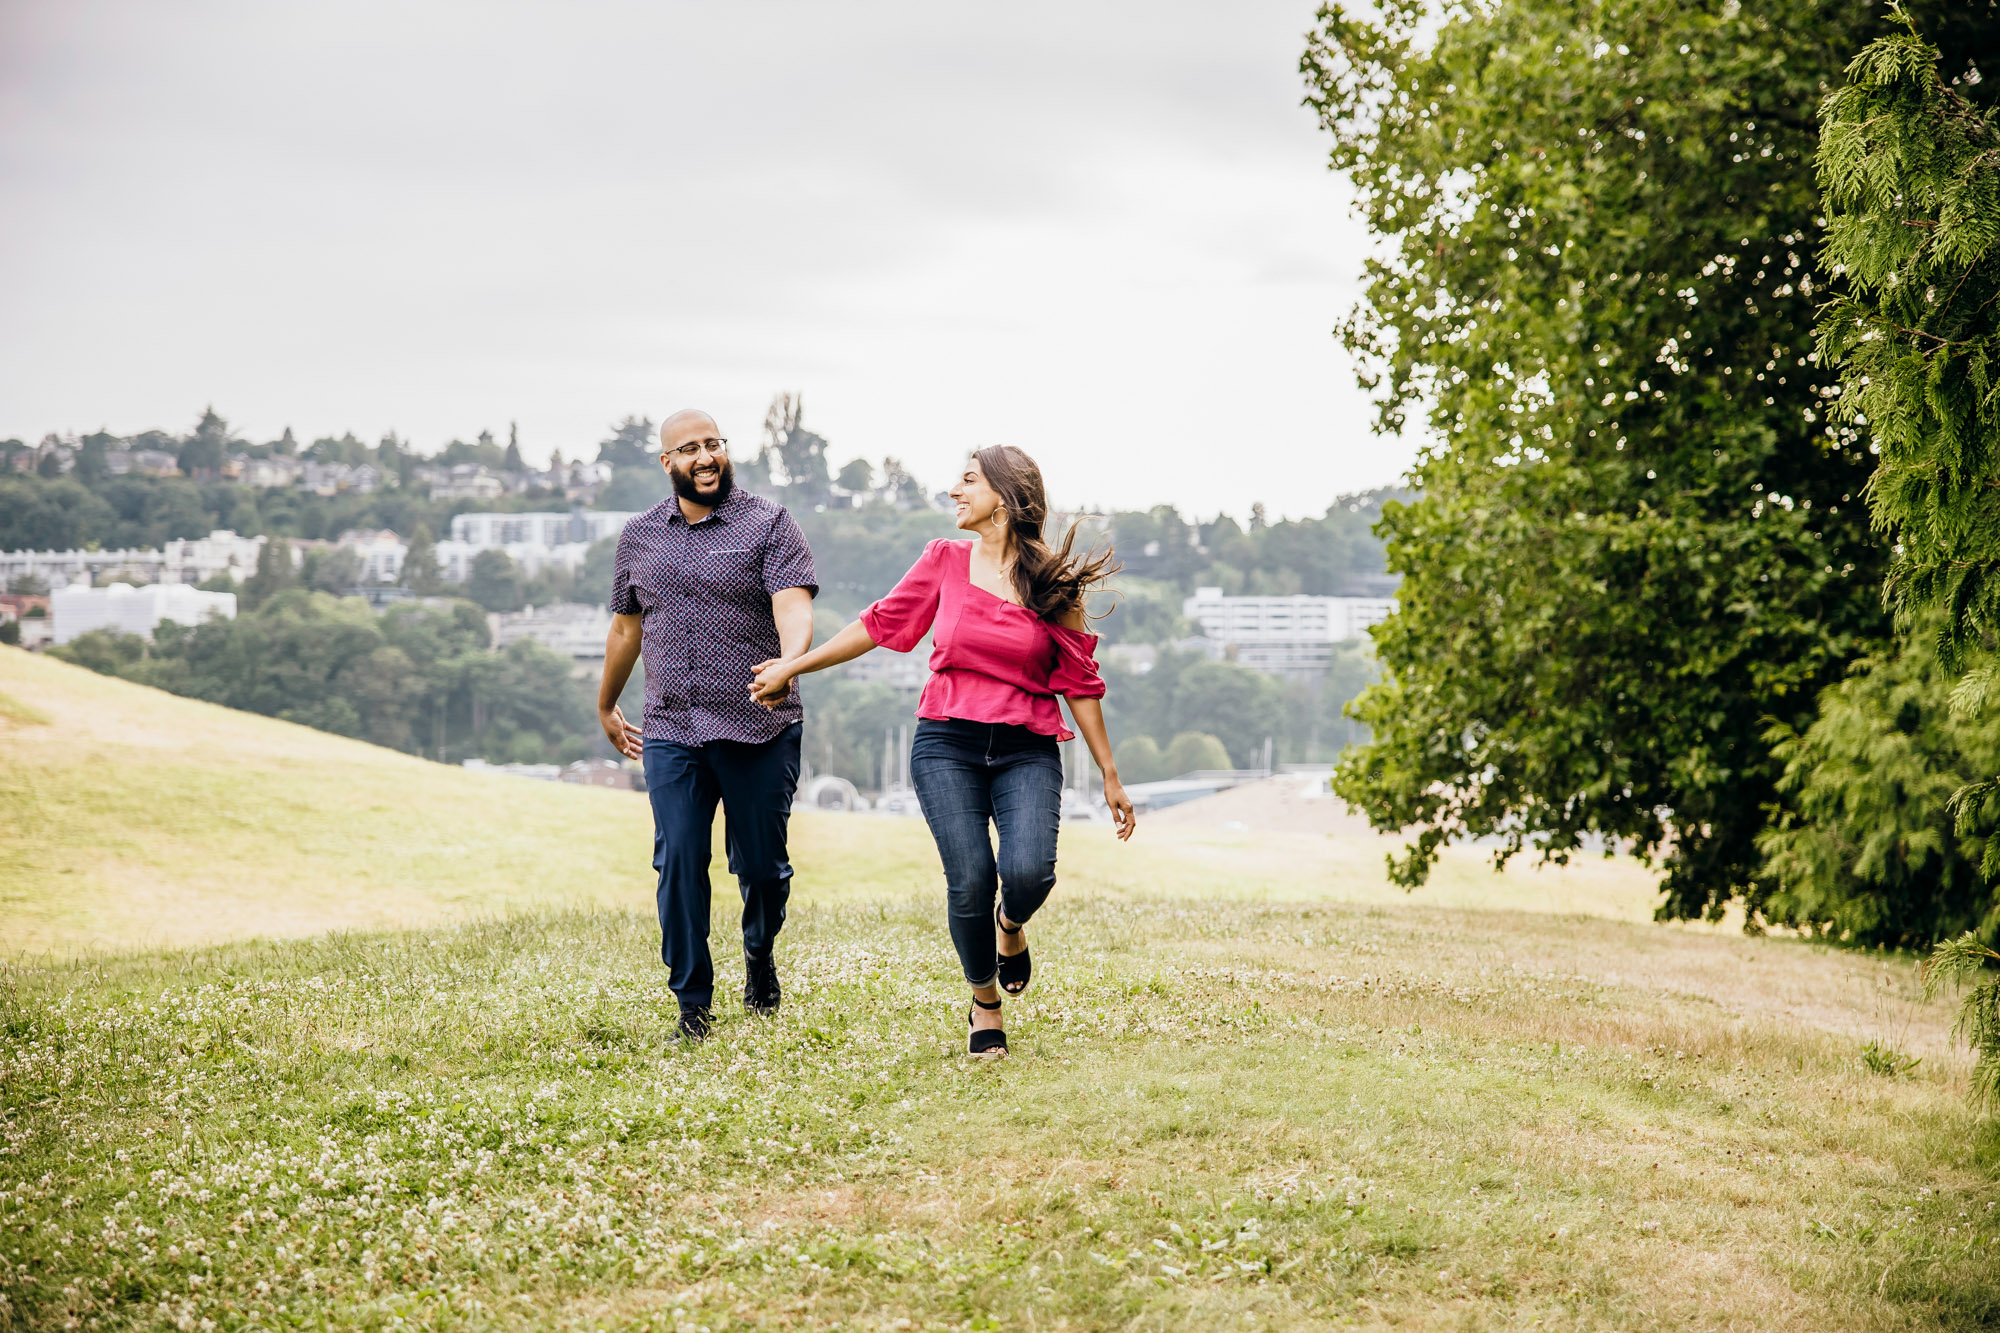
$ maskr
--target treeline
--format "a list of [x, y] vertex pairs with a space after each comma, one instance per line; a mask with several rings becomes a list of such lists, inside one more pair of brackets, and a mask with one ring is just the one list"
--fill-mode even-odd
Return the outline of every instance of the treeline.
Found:
[[[528, 574], [498, 550], [478, 555], [463, 586], [442, 585], [427, 548], [461, 511], [565, 507], [561, 493], [535, 487], [500, 501], [430, 500], [414, 471], [427, 463], [521, 470], [518, 448], [482, 435], [424, 458], [392, 434], [372, 447], [351, 436], [247, 444], [211, 409], [187, 435], [85, 436], [64, 470], [0, 477], [0, 548], [146, 547], [227, 527], [243, 534], [326, 542], [353, 528], [390, 528], [411, 542], [403, 583], [416, 593], [470, 602], [451, 611], [398, 609], [398, 618], [513, 611], [532, 604], [608, 601], [616, 539], [595, 543], [577, 572], [551, 567]], [[72, 659], [184, 693], [284, 716], [446, 760], [468, 757], [552, 761], [608, 751], [588, 726], [514, 727], [507, 710], [440, 684], [438, 659], [382, 639], [354, 662], [302, 657], [326, 646], [304, 624], [361, 625], [366, 612], [330, 602], [360, 582], [359, 559], [346, 549], [314, 547], [298, 567], [275, 540], [248, 583], [212, 585], [240, 595], [239, 627], [165, 632], [155, 645], [93, 638], [69, 651]], [[1272, 594], [1380, 592], [1393, 584], [1371, 528], [1391, 490], [1337, 497], [1320, 517], [1267, 522], [1260, 504], [1245, 525], [1226, 515], [1200, 521], [1169, 506], [1086, 517], [1084, 540], [1114, 542], [1124, 569], [1092, 603], [1106, 643], [1168, 645], [1197, 633], [1180, 606], [1197, 586]], [[1361, 731], [1341, 710], [1373, 673], [1366, 645], [1353, 644], [1315, 687], [1164, 649], [1150, 675], [1109, 664], [1108, 726], [1134, 781], [1172, 775], [1202, 741], [1199, 757], [1226, 766], [1260, 763], [1267, 736], [1284, 762], [1328, 760]], [[804, 425], [797, 396], [779, 396], [755, 448], [736, 447], [739, 484], [788, 504], [811, 542], [822, 583], [817, 605], [824, 636], [893, 586], [931, 540], [957, 532], [940, 503], [897, 459], [833, 461], [828, 441]], [[893, 690], [832, 675], [809, 683], [807, 755], [818, 769], [877, 785], [885, 734], [910, 721], [910, 701]], [[610, 475], [593, 508], [643, 510], [668, 497], [651, 419], [632, 415], [613, 426], [595, 450]], [[254, 487], [212, 477], [225, 459], [244, 453], [377, 468], [382, 483], [369, 494]], [[111, 475], [104, 462], [114, 447], [170, 454], [194, 476]], [[556, 684], [553, 717], [567, 719], [594, 699], [594, 682]], [[280, 702], [238, 672], [254, 655], [263, 679], [285, 677], [300, 692]], [[383, 618], [384, 636], [407, 628]], [[342, 690], [364, 691], [342, 708]]]
[[151, 644], [136, 636], [97, 630], [49, 652], [81, 666], [198, 699], [278, 718], [448, 762], [479, 756], [496, 762], [561, 763], [608, 751], [597, 726], [593, 684], [574, 679], [571, 660], [527, 641], [494, 652], [484, 612], [466, 601], [443, 606], [404, 603], [377, 614], [362, 600], [294, 586], [234, 619], [213, 619], [193, 627], [167, 622], [157, 627]]
[[1324, 10], [1305, 59], [1316, 107], [1385, 256], [1343, 335], [1377, 390], [1386, 427], [1422, 417], [1436, 440], [1411, 476], [1422, 498], [1385, 505], [1381, 525], [1402, 608], [1375, 636], [1386, 675], [1353, 710], [1374, 736], [1340, 765], [1337, 788], [1382, 827], [1414, 834], [1394, 874], [1420, 883], [1445, 840], [1477, 838], [1562, 861], [1596, 836], [1659, 858], [1666, 869], [1663, 917], [1716, 917], [1741, 902], [1754, 926], [1789, 925], [1858, 944], [1923, 946], [1967, 929], [2000, 941], [2000, 749], [1991, 701], [2000, 580], [2000, 413], [1989, 385], [1996, 348], [2000, 30], [1990, 6], [1914, 0], [1895, 14], [1874, 0], [1708, 3], [1510, 1], [1451, 10], [1440, 26], [1420, 4]]

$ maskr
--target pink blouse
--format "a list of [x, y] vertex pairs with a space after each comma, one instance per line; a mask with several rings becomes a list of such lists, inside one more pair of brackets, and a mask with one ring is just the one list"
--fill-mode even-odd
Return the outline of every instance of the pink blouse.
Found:
[[1074, 735], [1064, 727], [1056, 697], [1101, 698], [1106, 691], [1092, 653], [1098, 636], [1047, 623], [1030, 611], [971, 584], [969, 573], [971, 541], [940, 539], [929, 542], [922, 556], [892, 591], [863, 611], [860, 620], [876, 645], [906, 653], [934, 629], [934, 645], [929, 664], [933, 674], [920, 696], [917, 712], [919, 718], [1014, 724], [1067, 741]]

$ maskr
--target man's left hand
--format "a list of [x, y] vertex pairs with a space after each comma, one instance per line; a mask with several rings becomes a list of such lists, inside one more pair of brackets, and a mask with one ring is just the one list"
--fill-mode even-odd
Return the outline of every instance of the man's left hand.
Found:
[[753, 667], [754, 678], [748, 687], [752, 700], [769, 709], [783, 703], [788, 699], [793, 676], [788, 669], [788, 659], [775, 658], [766, 660]]

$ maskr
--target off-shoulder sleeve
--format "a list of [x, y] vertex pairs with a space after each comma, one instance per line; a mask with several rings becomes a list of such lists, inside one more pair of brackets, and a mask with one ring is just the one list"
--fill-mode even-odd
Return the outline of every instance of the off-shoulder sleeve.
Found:
[[923, 554], [891, 592], [862, 611], [860, 620], [876, 645], [900, 652], [908, 652], [917, 645], [930, 630], [938, 609], [945, 541], [941, 539], [928, 544]]
[[1048, 625], [1056, 650], [1056, 661], [1050, 675], [1050, 692], [1074, 699], [1103, 698], [1106, 690], [1093, 654], [1098, 636], [1059, 625]]

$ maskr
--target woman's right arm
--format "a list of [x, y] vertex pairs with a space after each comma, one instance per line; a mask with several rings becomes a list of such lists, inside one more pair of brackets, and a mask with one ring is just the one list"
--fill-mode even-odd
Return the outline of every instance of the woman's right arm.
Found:
[[820, 647], [789, 661], [775, 659], [759, 664], [750, 689], [753, 700], [770, 708], [784, 701], [792, 678], [846, 662], [880, 645], [897, 652], [909, 652], [931, 628], [939, 603], [941, 561], [945, 557], [947, 542], [933, 541], [891, 592], [862, 611], [861, 616]]
[[750, 689], [753, 700], [769, 708], [783, 702], [788, 696], [790, 683], [796, 676], [811, 673], [853, 660], [878, 646], [861, 620], [857, 620], [846, 626], [824, 644], [794, 659], [771, 659], [757, 665]]

